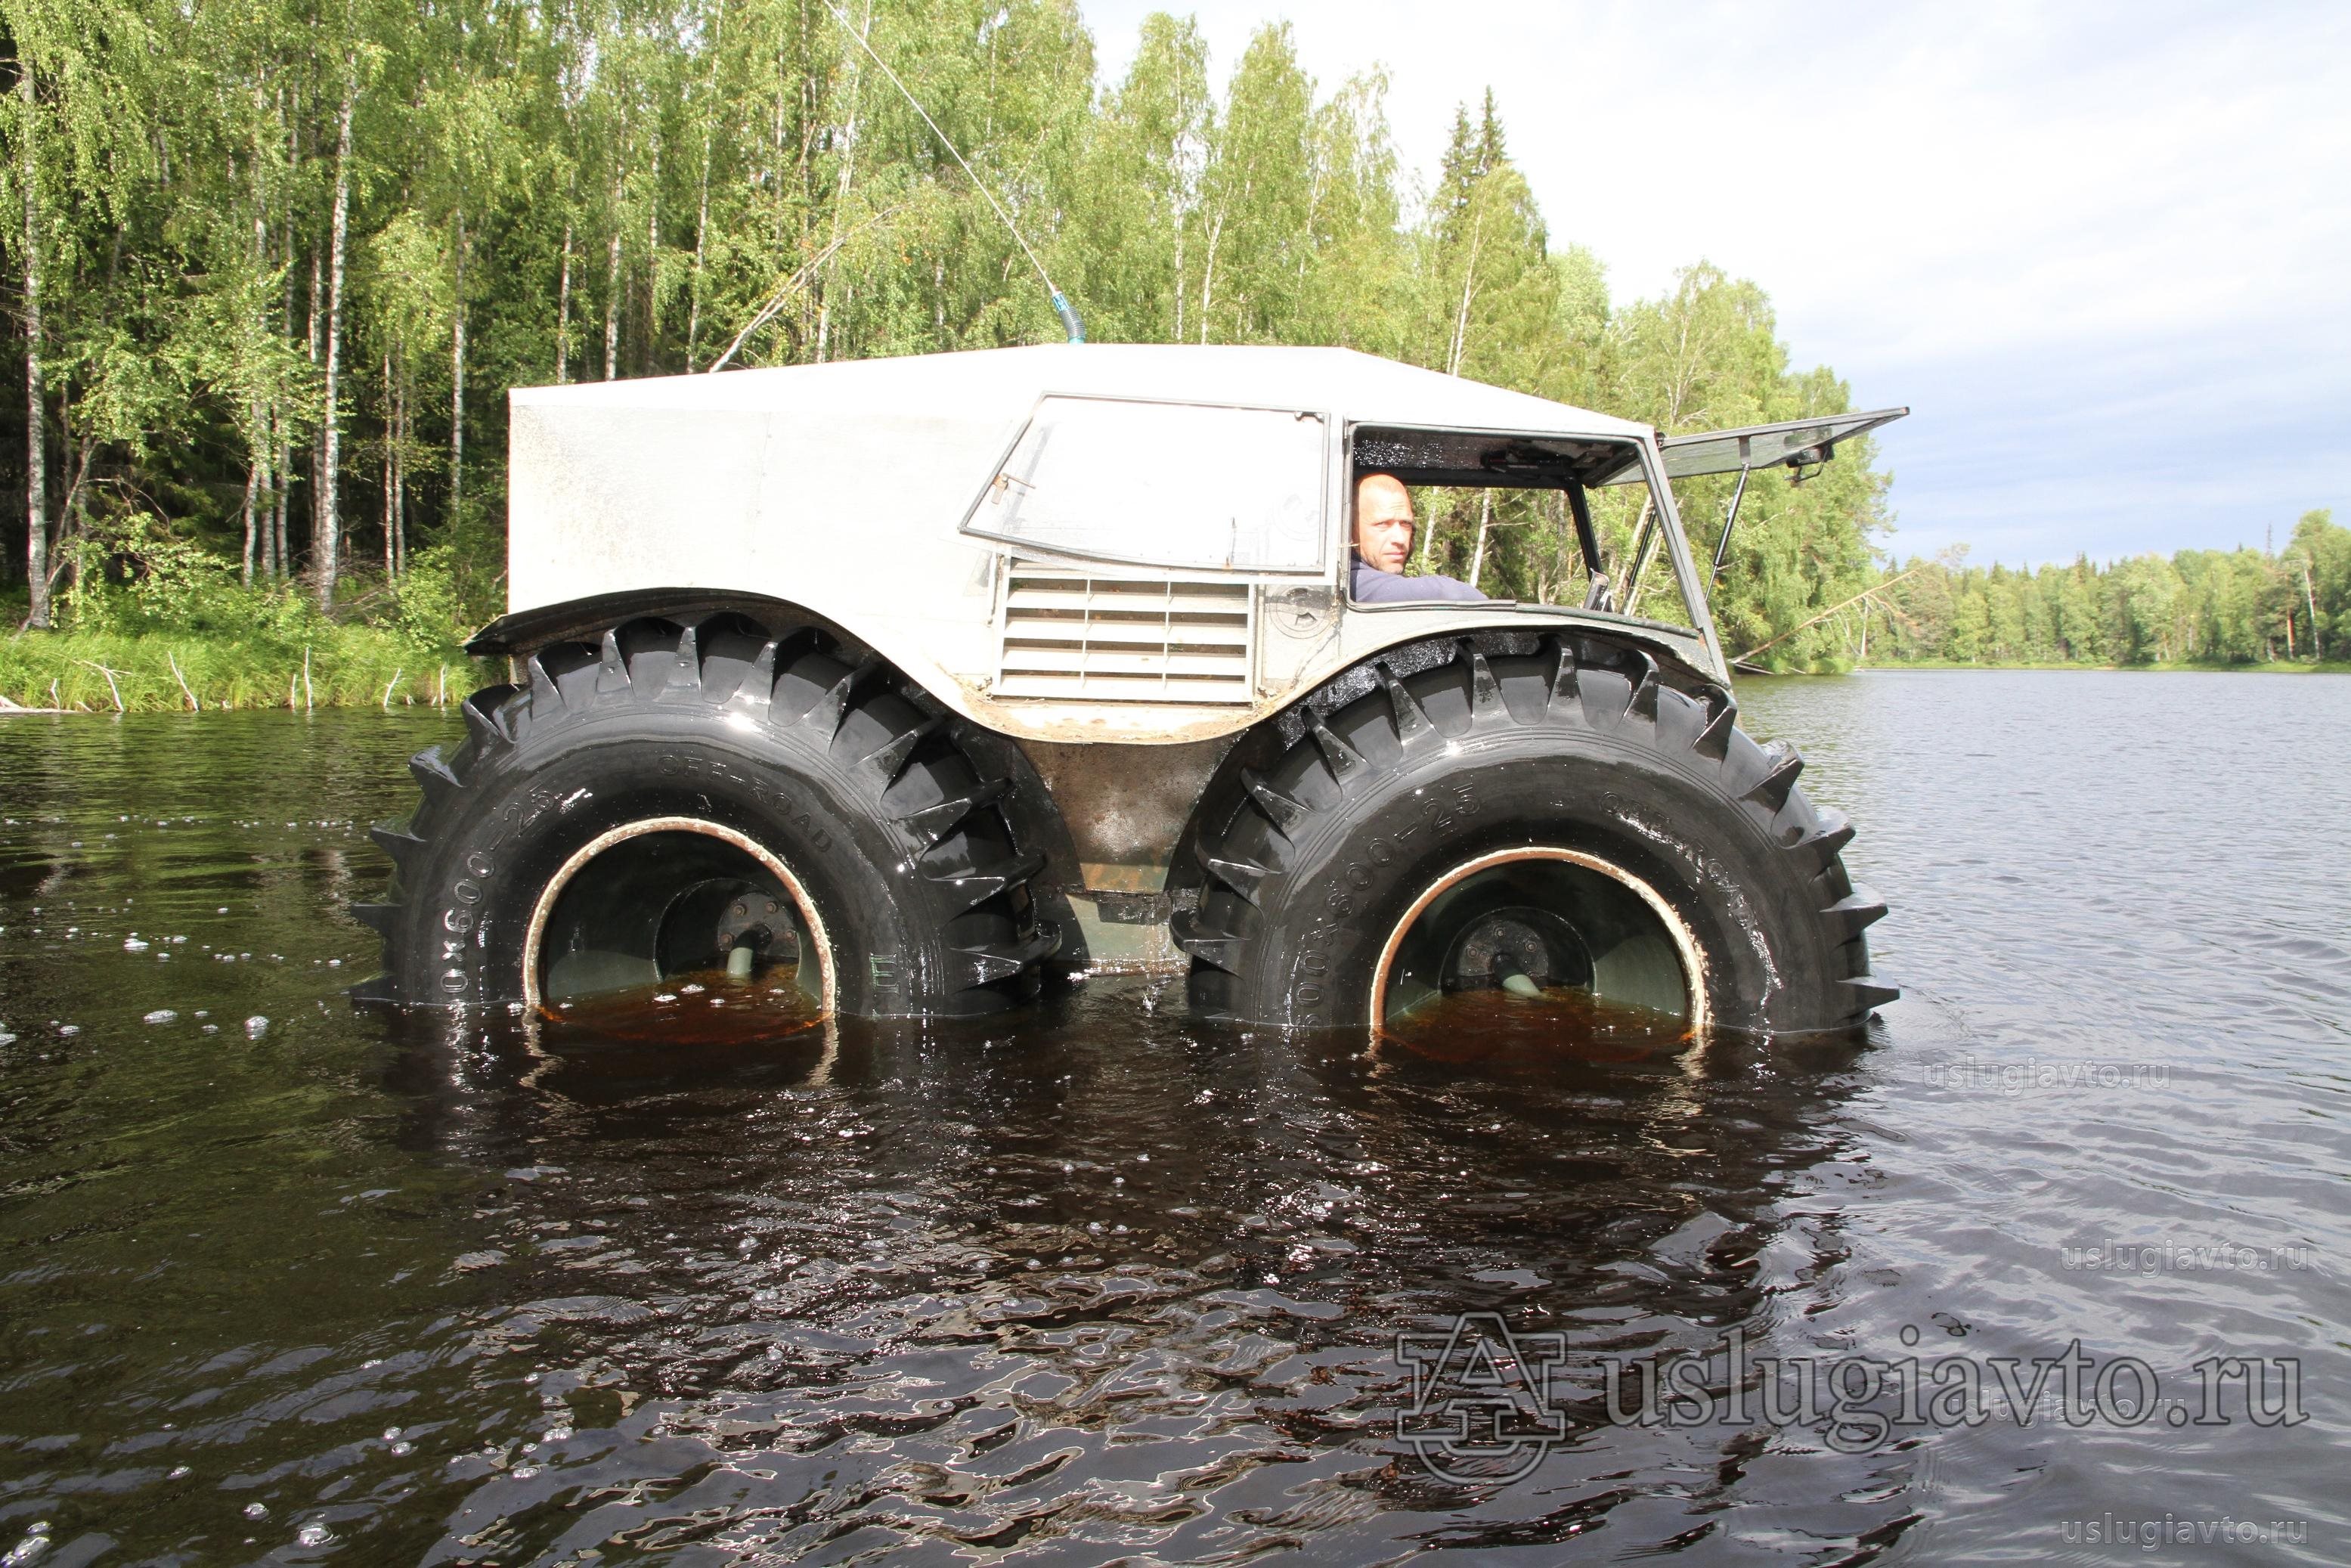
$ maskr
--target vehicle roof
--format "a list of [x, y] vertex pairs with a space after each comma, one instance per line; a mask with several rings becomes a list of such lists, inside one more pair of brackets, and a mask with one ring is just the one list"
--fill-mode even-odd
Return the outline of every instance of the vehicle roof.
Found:
[[1055, 344], [514, 390], [516, 403], [618, 409], [768, 413], [852, 417], [878, 413], [990, 422], [1024, 418], [1041, 394], [1061, 393], [1294, 408], [1334, 414], [1343, 422], [1585, 435], [1637, 436], [1648, 432], [1639, 423], [1344, 349], [1210, 345]]

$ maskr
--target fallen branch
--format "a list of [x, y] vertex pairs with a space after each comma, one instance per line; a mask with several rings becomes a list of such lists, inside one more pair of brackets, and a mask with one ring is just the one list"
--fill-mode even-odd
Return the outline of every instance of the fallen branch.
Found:
[[177, 665], [175, 657], [167, 650], [167, 662], [193, 712], [201, 712], [201, 705]]
[[118, 713], [126, 712], [115, 679], [117, 673], [104, 666], [83, 659], [75, 662], [99, 671], [105, 676], [114, 701]]
[[1919, 569], [1915, 567], [1896, 576], [1872, 586], [1769, 640], [1735, 656], [1731, 663], [1740, 663], [1846, 609], [1855, 603], [1869, 600], [1879, 591], [1913, 574]]
[[394, 674], [385, 689], [381, 706], [388, 713], [390, 696], [400, 682], [402, 673], [402, 668], [396, 667]]

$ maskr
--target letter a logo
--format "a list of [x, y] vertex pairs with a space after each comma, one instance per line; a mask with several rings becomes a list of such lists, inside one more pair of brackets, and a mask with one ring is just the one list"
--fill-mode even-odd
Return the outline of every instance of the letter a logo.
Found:
[[1395, 1359], [1413, 1372], [1413, 1402], [1398, 1419], [1397, 1437], [1416, 1452], [1430, 1473], [1458, 1484], [1508, 1485], [1531, 1473], [1551, 1445], [1566, 1437], [1566, 1418], [1549, 1403], [1551, 1375], [1564, 1360], [1563, 1335], [1553, 1333], [1514, 1337], [1499, 1312], [1473, 1312], [1459, 1316], [1447, 1334], [1399, 1334]]

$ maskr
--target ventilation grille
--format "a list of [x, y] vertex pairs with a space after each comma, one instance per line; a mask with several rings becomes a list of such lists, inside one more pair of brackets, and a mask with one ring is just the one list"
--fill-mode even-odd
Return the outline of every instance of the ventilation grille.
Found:
[[1015, 563], [1008, 568], [1002, 614], [999, 672], [993, 692], [997, 697], [1130, 703], [1248, 704], [1252, 700], [1253, 589], [1246, 582], [1104, 577]]

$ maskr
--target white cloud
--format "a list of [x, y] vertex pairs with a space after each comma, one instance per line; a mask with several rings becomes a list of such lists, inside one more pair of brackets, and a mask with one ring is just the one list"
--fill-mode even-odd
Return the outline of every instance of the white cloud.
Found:
[[[1497, 5], [1446, 8], [1394, 0], [1294, 0], [1285, 7], [1305, 63], [1326, 89], [1375, 63], [1391, 72], [1390, 120], [1407, 164], [1432, 169], [1456, 106], [1493, 87], [1512, 147], [1559, 240], [1585, 243], [1604, 260], [1620, 299], [1661, 292], [1677, 267], [1704, 256], [1766, 287], [1799, 364], [1832, 363], [1865, 405], [1907, 402], [1917, 413], [1886, 435], [1905, 553], [1964, 538], [2013, 561], [2252, 542], [2314, 505], [2351, 511], [2351, 20], [2343, 5]], [[1145, 4], [1082, 0], [1108, 78], [1123, 71]], [[1210, 0], [1196, 10], [1223, 74], [1269, 13], [1262, 5]], [[1605, 199], [1590, 199], [1594, 166], [1617, 172]]]

